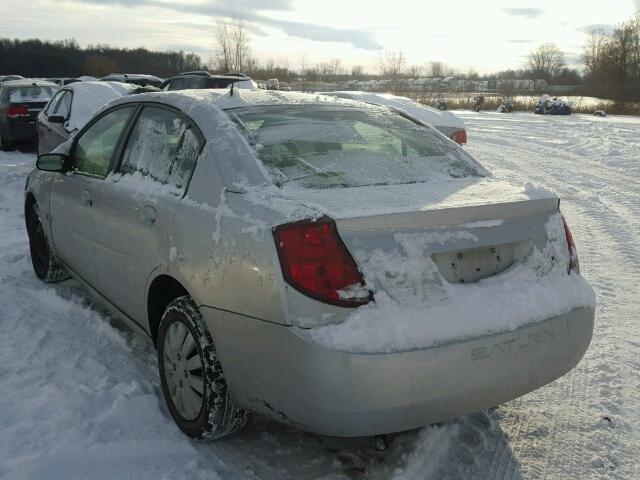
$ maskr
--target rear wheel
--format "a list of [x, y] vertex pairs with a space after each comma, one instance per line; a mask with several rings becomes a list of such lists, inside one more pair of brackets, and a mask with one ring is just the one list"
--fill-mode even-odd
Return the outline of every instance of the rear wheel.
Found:
[[13, 150], [13, 148], [11, 144], [6, 140], [2, 133], [2, 129], [0, 127], [0, 151], [6, 151]]
[[29, 240], [31, 258], [34, 271], [39, 279], [47, 283], [52, 283], [61, 281], [69, 278], [69, 274], [59, 263], [51, 248], [40, 219], [38, 206], [34, 201], [27, 210], [26, 223]]
[[196, 305], [190, 297], [182, 296], [171, 302], [164, 312], [159, 329], [158, 338], [158, 359], [162, 388], [166, 403], [175, 422], [186, 435], [197, 440], [209, 441], [217, 439], [237, 431], [246, 424], [249, 413], [235, 405], [229, 395], [221, 366], [211, 337]]

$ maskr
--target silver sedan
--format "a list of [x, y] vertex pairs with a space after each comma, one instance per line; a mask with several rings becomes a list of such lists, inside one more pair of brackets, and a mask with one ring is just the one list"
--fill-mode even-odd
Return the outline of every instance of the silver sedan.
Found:
[[374, 435], [414, 428], [496, 405], [529, 392], [561, 376], [577, 364], [590, 343], [595, 315], [592, 292], [580, 275], [573, 239], [559, 212], [559, 198], [542, 188], [513, 186], [495, 178], [459, 146], [419, 120], [384, 107], [327, 97], [283, 92], [231, 90], [154, 93], [120, 98], [105, 106], [78, 134], [51, 153], [40, 157], [26, 184], [25, 216], [35, 274], [46, 283], [73, 277], [157, 346], [161, 385], [170, 413], [180, 429], [193, 439], [215, 439], [240, 429], [251, 411], [317, 433], [340, 436]]

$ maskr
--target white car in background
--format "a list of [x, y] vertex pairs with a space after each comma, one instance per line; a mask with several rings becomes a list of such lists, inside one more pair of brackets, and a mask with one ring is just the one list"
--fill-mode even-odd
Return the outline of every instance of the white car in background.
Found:
[[95, 81], [91, 82], [78, 82], [66, 85], [55, 94], [38, 117], [38, 154], [48, 153], [65, 141], [88, 122], [98, 110], [115, 98], [130, 94], [140, 88], [138, 85], [118, 82]]
[[415, 118], [431, 125], [446, 136], [459, 144], [463, 144], [467, 143], [467, 135], [464, 121], [452, 113], [445, 111], [441, 111], [419, 103], [406, 97], [397, 96], [389, 94], [359, 91], [335, 91], [331, 92], [324, 92], [321, 94], [341, 98], [355, 100], [377, 105], [387, 106], [402, 110]]

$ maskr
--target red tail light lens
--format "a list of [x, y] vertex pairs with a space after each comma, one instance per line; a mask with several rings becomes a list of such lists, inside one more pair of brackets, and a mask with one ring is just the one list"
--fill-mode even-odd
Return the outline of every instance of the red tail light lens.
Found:
[[466, 144], [467, 142], [467, 137], [466, 130], [457, 130], [452, 134], [450, 138], [454, 141], [459, 144]]
[[371, 295], [364, 287], [364, 280], [355, 262], [338, 234], [335, 223], [327, 217], [314, 221], [305, 221], [282, 225], [274, 228], [274, 237], [285, 282], [306, 295], [321, 301], [339, 306], [354, 307], [367, 303], [371, 300]]
[[572, 234], [563, 215], [562, 217], [566, 239], [570, 257], [569, 266], [569, 271], [575, 271], [576, 273], [580, 273], [580, 269], [576, 246]]
[[7, 109], [7, 116], [10, 118], [15, 118], [20, 117], [29, 116], [29, 113], [27, 107], [21, 106], [9, 106]]

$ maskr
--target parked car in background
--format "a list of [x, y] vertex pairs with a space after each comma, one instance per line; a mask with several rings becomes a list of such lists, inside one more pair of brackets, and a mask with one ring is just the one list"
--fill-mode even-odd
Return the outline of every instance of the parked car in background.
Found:
[[335, 91], [333, 92], [324, 92], [321, 94], [341, 98], [361, 101], [372, 104], [389, 106], [403, 110], [414, 117], [431, 125], [446, 136], [459, 144], [463, 144], [467, 143], [467, 135], [464, 121], [452, 113], [427, 106], [405, 97], [388, 94], [358, 91]]
[[392, 108], [307, 94], [257, 90], [144, 93], [116, 99], [54, 153], [41, 156], [25, 187], [25, 218], [35, 275], [47, 283], [72, 276], [110, 306], [115, 315], [149, 337], [156, 344], [162, 392], [172, 418], [187, 436], [205, 441], [221, 437], [242, 428], [251, 410], [308, 431], [337, 436], [364, 436], [411, 429], [497, 405], [549, 383], [575, 367], [593, 336], [594, 293], [581, 276], [573, 238], [559, 211], [559, 197], [547, 190], [528, 191], [493, 177], [463, 149], [423, 123]]
[[2, 83], [6, 81], [19, 80], [25, 78], [19, 75], [0, 75], [0, 83]]
[[70, 84], [60, 89], [38, 116], [38, 153], [43, 154], [49, 152], [65, 141], [87, 123], [99, 109], [112, 100], [134, 92], [141, 87], [134, 84], [129, 84], [118, 82], [79, 82]]
[[165, 80], [160, 87], [161, 90], [169, 91], [191, 89], [216, 89], [227, 88], [233, 83], [235, 88], [251, 89], [258, 88], [257, 84], [250, 78], [242, 74], [236, 75], [232, 74], [214, 75], [207, 72], [187, 72]]
[[50, 82], [54, 83], [60, 86], [64, 86], [72, 83], [81, 82], [82, 80], [78, 78], [62, 77], [59, 77], [55, 78], [47, 78], [46, 80]]
[[103, 77], [98, 80], [103, 81], [111, 81], [134, 84], [141, 86], [148, 86], [159, 87], [164, 81], [158, 77], [153, 75], [139, 74], [110, 74], [110, 75]]
[[11, 149], [18, 142], [31, 142], [37, 140], [37, 133], [36, 122], [38, 113], [43, 110], [58, 88], [56, 84], [44, 81], [23, 79], [7, 81], [0, 83], [0, 150]]

